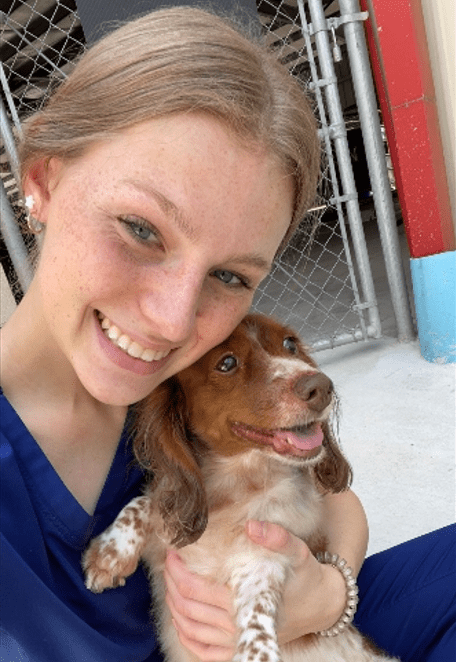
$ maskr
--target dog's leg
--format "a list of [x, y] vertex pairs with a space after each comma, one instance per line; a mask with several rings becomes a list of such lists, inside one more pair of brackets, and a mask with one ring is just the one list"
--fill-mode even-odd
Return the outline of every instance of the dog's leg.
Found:
[[278, 608], [281, 600], [286, 573], [284, 566], [278, 559], [252, 559], [232, 572], [231, 584], [234, 590], [236, 614], [239, 637], [235, 656], [232, 662], [281, 662], [282, 659], [277, 640], [276, 624]]
[[106, 589], [125, 585], [125, 578], [135, 571], [145, 546], [150, 529], [152, 503], [146, 495], [134, 499], [121, 511], [115, 521], [98, 537], [92, 540], [83, 557], [82, 565], [86, 576], [86, 585], [92, 592], [101, 592]]

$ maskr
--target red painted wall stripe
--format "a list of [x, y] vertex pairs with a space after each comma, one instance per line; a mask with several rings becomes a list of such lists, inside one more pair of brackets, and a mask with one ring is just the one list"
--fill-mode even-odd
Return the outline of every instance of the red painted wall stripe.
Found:
[[423, 17], [420, 0], [360, 0], [361, 8], [369, 11], [369, 20], [364, 22], [378, 95], [387, 134], [411, 257], [422, 257], [455, 249], [455, 242], [447, 180], [432, 76]]

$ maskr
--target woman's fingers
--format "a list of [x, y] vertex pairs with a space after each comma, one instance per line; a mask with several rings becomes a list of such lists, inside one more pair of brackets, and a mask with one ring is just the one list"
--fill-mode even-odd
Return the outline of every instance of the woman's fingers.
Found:
[[[246, 526], [247, 535], [255, 543], [274, 552], [288, 556], [293, 569], [284, 588], [283, 601], [280, 608], [280, 621], [279, 642], [285, 643], [311, 632], [315, 632], [330, 626], [338, 619], [346, 600], [345, 583], [339, 571], [327, 565], [323, 566], [316, 560], [305, 543], [282, 527], [268, 522], [249, 521]], [[169, 552], [165, 567], [165, 577], [167, 588], [167, 600], [181, 643], [204, 662], [227, 662], [233, 659], [236, 630], [233, 617], [233, 603], [231, 591], [225, 586], [190, 572], [176, 553]]]
[[176, 620], [180, 617], [179, 623], [186, 619], [193, 624], [200, 623], [228, 633], [231, 638], [235, 630], [231, 615], [225, 607], [224, 592], [228, 593], [228, 599], [231, 603], [229, 589], [190, 573], [183, 567], [181, 572], [180, 568], [172, 574], [165, 569], [165, 575], [168, 597], [171, 602], [170, 607]]
[[253, 542], [273, 551], [287, 555], [292, 560], [293, 564], [301, 564], [306, 562], [311, 554], [309, 549], [303, 541], [289, 533], [286, 529], [279, 525], [268, 522], [262, 522], [255, 520], [249, 520], [246, 526], [246, 530], [248, 535]]
[[195, 654], [197, 658], [203, 662], [231, 662], [234, 654], [234, 647], [226, 648], [213, 645], [209, 645], [187, 638], [179, 629], [175, 623], [180, 643], [191, 652]]
[[235, 627], [231, 613], [232, 600], [230, 591], [224, 586], [189, 572], [176, 553], [170, 552], [166, 561], [165, 576], [167, 591], [166, 600], [171, 612], [181, 643], [201, 659], [206, 662], [222, 662], [231, 660], [233, 655]]
[[[165, 566], [165, 573], [173, 582], [180, 595], [188, 600], [215, 606], [220, 608], [224, 612], [231, 612], [232, 608], [232, 595], [230, 590], [225, 586], [205, 577], [190, 572], [176, 552], [170, 551], [167, 555]], [[231, 623], [231, 617], [225, 618], [225, 624]]]
[[214, 662], [231, 660], [233, 656], [233, 636], [218, 628], [208, 625], [203, 621], [194, 620], [182, 614], [175, 606], [172, 595], [173, 591], [169, 590], [166, 597], [166, 601], [169, 607], [173, 617], [173, 623], [176, 629], [181, 643], [201, 659]]

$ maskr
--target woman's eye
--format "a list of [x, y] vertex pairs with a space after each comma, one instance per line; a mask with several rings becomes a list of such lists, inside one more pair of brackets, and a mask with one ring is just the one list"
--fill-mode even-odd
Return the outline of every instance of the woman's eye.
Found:
[[130, 235], [131, 235], [142, 243], [157, 243], [158, 239], [156, 231], [144, 221], [140, 219], [134, 219], [127, 217], [120, 217], [120, 221], [123, 223]]
[[229, 286], [236, 287], [245, 287], [250, 290], [250, 286], [247, 280], [227, 270], [216, 270], [213, 272], [213, 276], [214, 276], [223, 283]]
[[130, 226], [133, 232], [142, 240], [147, 241], [151, 237], [153, 233], [150, 229], [140, 225], [136, 224], [133, 224]]

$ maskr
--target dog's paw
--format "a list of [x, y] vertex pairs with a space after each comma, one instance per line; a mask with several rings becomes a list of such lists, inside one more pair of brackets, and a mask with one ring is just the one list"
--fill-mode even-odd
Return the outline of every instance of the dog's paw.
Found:
[[139, 561], [134, 540], [121, 540], [118, 535], [114, 537], [112, 527], [91, 542], [83, 557], [82, 564], [85, 575], [85, 586], [94, 593], [99, 593], [109, 588], [114, 588], [125, 585], [126, 578], [136, 570]]

